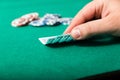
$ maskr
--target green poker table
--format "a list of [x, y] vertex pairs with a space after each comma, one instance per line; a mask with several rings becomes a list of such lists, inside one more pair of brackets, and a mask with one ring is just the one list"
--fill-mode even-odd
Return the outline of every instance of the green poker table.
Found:
[[38, 12], [41, 18], [43, 16], [47, 13], [56, 13], [60, 14], [64, 17], [74, 17], [78, 11], [82, 9], [85, 5], [91, 1], [92, 0], [75, 0], [77, 1], [71, 0], [17, 0], [0, 0], [0, 54], [0, 79], [3, 80], [57, 80], [65, 80], [84, 79], [92, 76], [101, 75], [107, 73], [115, 72], [120, 70], [120, 39], [116, 37], [114, 37], [110, 35], [98, 35], [86, 40], [59, 44], [48, 46], [43, 45], [43, 44], [37, 39], [41, 37], [52, 36], [63, 34], [64, 30], [69, 26], [65, 25], [53, 26], [35, 27], [27, 25], [22, 27], [16, 28], [11, 26], [11, 21], [25, 14], [33, 12]]

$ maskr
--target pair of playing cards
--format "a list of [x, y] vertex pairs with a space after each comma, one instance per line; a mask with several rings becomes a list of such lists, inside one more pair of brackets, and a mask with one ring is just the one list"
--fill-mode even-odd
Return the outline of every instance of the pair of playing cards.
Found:
[[54, 44], [58, 43], [69, 42], [74, 41], [74, 40], [70, 34], [63, 34], [65, 35], [61, 35], [48, 37], [39, 38], [40, 42], [45, 45]]

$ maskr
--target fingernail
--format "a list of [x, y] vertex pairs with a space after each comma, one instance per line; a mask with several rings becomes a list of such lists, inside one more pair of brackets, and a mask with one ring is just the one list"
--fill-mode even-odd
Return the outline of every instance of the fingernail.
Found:
[[72, 31], [72, 34], [73, 38], [78, 39], [79, 39], [81, 35], [80, 34], [80, 30], [78, 29], [76, 29]]

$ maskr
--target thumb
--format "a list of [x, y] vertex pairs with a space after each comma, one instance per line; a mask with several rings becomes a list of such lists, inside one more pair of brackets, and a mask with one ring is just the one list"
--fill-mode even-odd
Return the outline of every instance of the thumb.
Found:
[[114, 26], [110, 23], [112, 23], [111, 20], [106, 19], [108, 18], [103, 18], [105, 19], [101, 19], [88, 22], [82, 24], [77, 26], [76, 27], [72, 29], [71, 33], [70, 33], [73, 38], [77, 40], [80, 40], [85, 39], [98, 34], [110, 33], [115, 29], [111, 29], [114, 28], [111, 26]]

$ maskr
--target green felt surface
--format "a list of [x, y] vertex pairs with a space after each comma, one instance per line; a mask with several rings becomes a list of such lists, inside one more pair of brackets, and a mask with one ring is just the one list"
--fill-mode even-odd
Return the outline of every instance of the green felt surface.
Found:
[[29, 26], [19, 28], [15, 28], [10, 25], [11, 21], [16, 18], [24, 14], [32, 12], [39, 12], [41, 16], [42, 16], [47, 13], [58, 13], [62, 15], [64, 17], [74, 17], [75, 14], [86, 4], [92, 0], [0, 0], [0, 53], [0, 79], [8, 79], [10, 80], [23, 79], [36, 80], [34, 79], [47, 80], [68, 80], [81, 78], [102, 73], [111, 71], [118, 70], [120, 69], [120, 47], [119, 40], [108, 36], [98, 36], [98, 37], [91, 40], [75, 42], [76, 43], [70, 43], [52, 46], [45, 46], [40, 43], [38, 39], [38, 38], [46, 36], [50, 36], [59, 35], [63, 33], [67, 26], [62, 26], [62, 25], [54, 27], [38, 27], [40, 28]]

